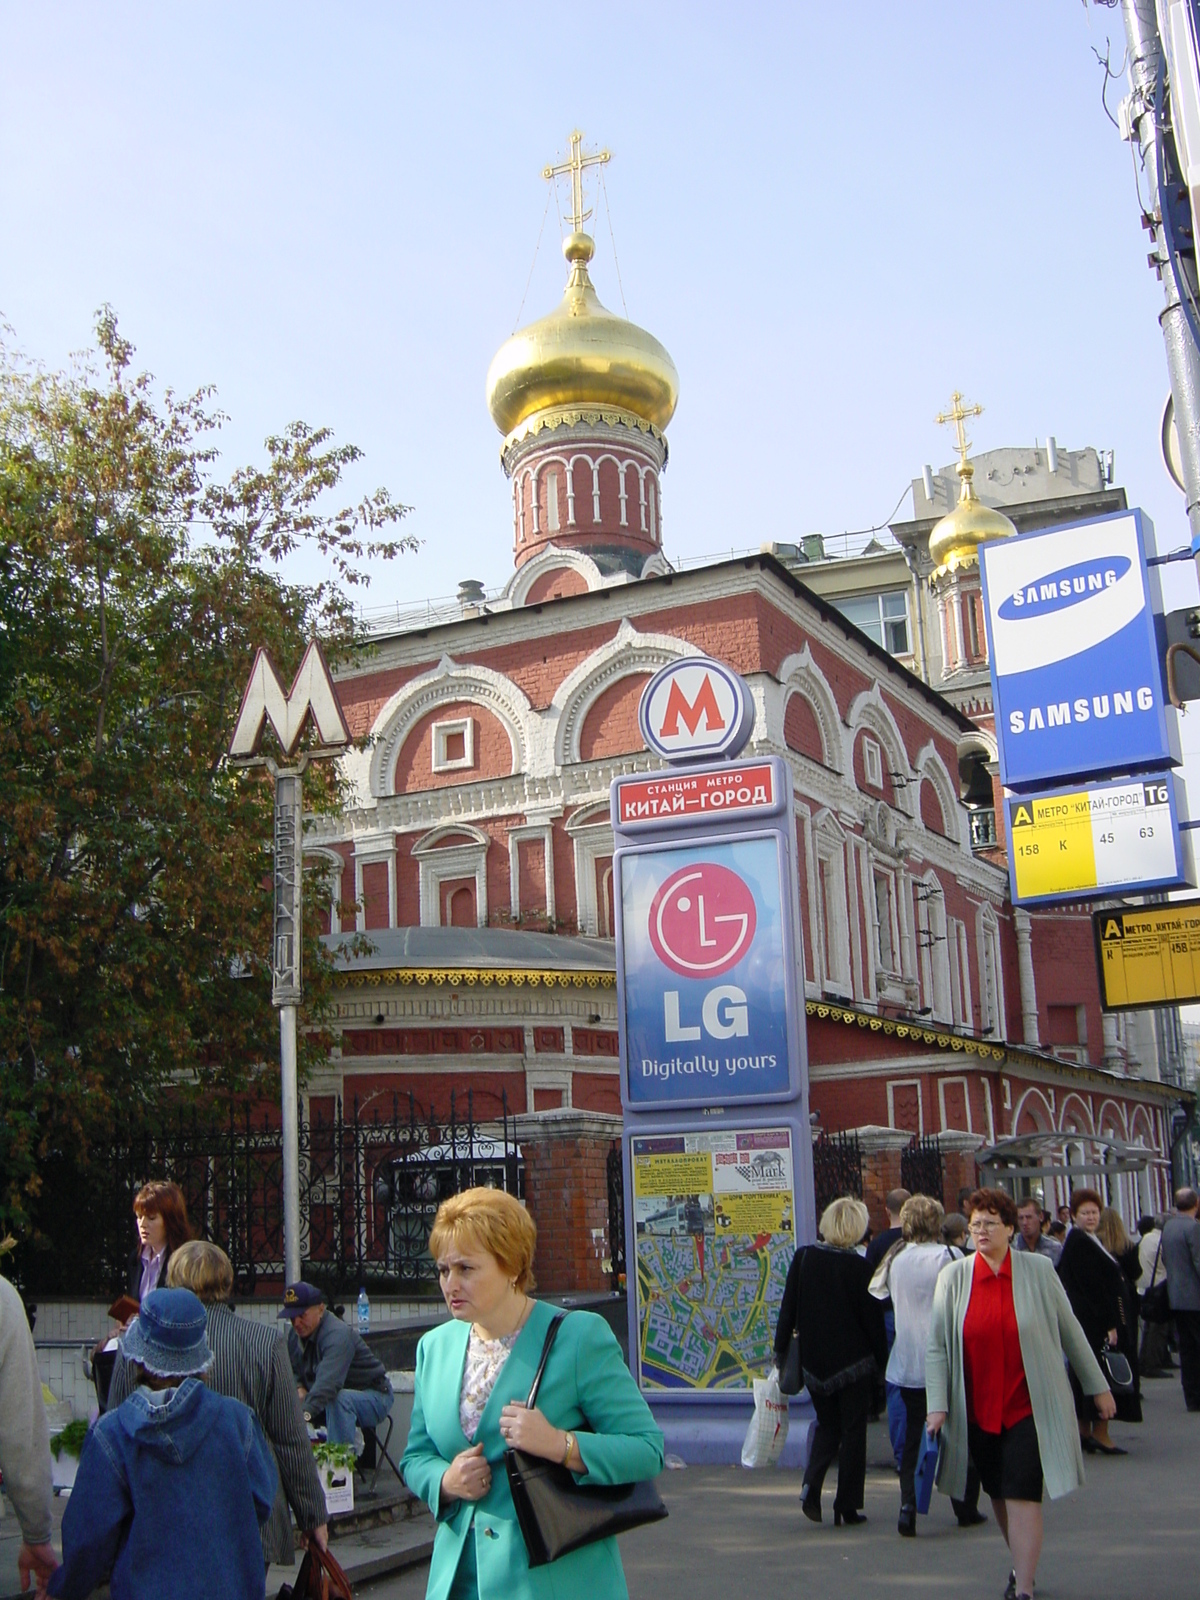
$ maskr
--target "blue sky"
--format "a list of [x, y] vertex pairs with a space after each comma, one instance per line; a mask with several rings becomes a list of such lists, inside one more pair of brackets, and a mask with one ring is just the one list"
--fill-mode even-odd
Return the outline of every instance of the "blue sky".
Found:
[[[682, 376], [664, 502], [667, 553], [687, 557], [883, 520], [923, 463], [950, 460], [949, 438], [932, 420], [956, 386], [987, 407], [972, 431], [979, 450], [1055, 434], [1062, 445], [1115, 448], [1118, 479], [1155, 520], [1161, 545], [1184, 540], [1183, 504], [1159, 462], [1157, 426], [1167, 378], [1128, 151], [1103, 113], [1093, 44], [1121, 58], [1119, 13], [1067, 0], [831, 5], [392, 6], [15, 5], [0, 3], [0, 306], [23, 349], [55, 365], [87, 342], [96, 306], [110, 300], [146, 366], [178, 390], [213, 381], [231, 420], [223, 436], [230, 463], [255, 455], [266, 433], [295, 417], [327, 424], [368, 452], [361, 487], [382, 482], [415, 507], [410, 529], [426, 543], [373, 586], [372, 603], [450, 594], [463, 576], [499, 584], [510, 572], [510, 506], [482, 390], [489, 359], [516, 322], [545, 207], [541, 170], [576, 124], [614, 150], [607, 189], [628, 312], [665, 342]], [[552, 205], [522, 319], [550, 310], [565, 281]], [[595, 281], [607, 305], [621, 305], [606, 218], [599, 217]]]

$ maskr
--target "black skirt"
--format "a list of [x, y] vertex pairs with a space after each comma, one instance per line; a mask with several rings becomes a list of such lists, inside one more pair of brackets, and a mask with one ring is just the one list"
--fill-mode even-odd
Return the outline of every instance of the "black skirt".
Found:
[[978, 1471], [983, 1490], [993, 1499], [1011, 1499], [1041, 1502], [1043, 1495], [1043, 1473], [1034, 1419], [1031, 1414], [998, 1434], [986, 1432], [974, 1423], [968, 1424], [968, 1443], [970, 1455]]

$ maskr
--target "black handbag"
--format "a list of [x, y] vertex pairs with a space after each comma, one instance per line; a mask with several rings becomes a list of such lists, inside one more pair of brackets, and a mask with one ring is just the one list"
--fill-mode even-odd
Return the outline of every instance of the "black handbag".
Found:
[[[512, 1499], [527, 1550], [530, 1567], [543, 1566], [583, 1546], [667, 1517], [668, 1512], [652, 1480], [612, 1486], [583, 1486], [566, 1466], [509, 1447], [505, 1452], [505, 1463]], [[557, 1331], [566, 1314], [557, 1315], [550, 1325], [526, 1404], [530, 1410], [535, 1406], [541, 1380]]]
[[[798, 1329], [793, 1327], [786, 1355], [779, 1372], [779, 1385], [780, 1393], [786, 1396], [793, 1396], [799, 1393], [804, 1384], [801, 1357], [801, 1345]], [[798, 1270], [797, 1292], [799, 1297], [807, 1253], [803, 1252]]]

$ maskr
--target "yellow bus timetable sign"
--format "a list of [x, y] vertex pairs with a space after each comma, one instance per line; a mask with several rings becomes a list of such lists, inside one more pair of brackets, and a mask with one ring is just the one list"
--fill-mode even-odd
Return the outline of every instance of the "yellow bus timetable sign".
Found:
[[1190, 900], [1150, 907], [1100, 911], [1093, 914], [1100, 973], [1102, 1004], [1108, 1010], [1200, 1001], [1200, 900]]
[[1184, 880], [1173, 776], [1095, 784], [1085, 789], [1006, 797], [1004, 810], [1014, 902], [1025, 904], [1179, 886]]

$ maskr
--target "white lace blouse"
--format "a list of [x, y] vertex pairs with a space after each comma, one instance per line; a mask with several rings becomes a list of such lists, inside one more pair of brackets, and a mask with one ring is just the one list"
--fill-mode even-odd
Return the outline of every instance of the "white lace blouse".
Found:
[[460, 1425], [466, 1438], [473, 1442], [484, 1410], [501, 1371], [518, 1337], [519, 1329], [507, 1336], [491, 1340], [481, 1339], [472, 1325], [470, 1333], [460, 1396]]

